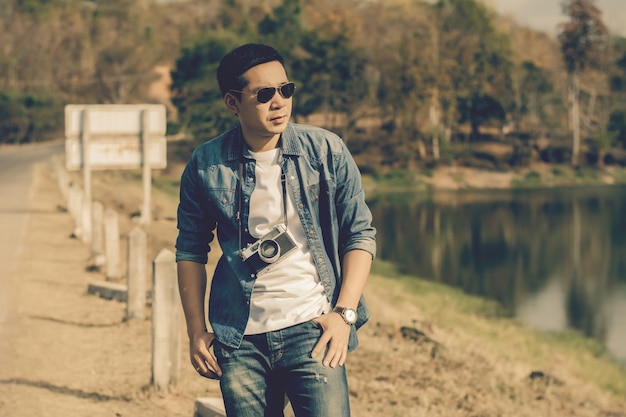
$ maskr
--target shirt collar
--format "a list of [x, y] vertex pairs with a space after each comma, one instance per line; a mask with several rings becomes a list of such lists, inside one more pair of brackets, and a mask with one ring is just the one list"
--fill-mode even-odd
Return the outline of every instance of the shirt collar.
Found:
[[[239, 125], [226, 133], [225, 148], [226, 159], [229, 161], [241, 160], [243, 156], [243, 150], [246, 145], [242, 133], [241, 126]], [[301, 156], [303, 152], [302, 148], [297, 138], [296, 130], [293, 124], [289, 123], [285, 131], [282, 133], [280, 142], [281, 152], [284, 155], [290, 155]]]

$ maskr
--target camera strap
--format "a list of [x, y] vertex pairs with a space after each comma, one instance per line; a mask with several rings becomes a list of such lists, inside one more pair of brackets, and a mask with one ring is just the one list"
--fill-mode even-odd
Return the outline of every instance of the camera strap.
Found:
[[[240, 253], [242, 249], [242, 216], [243, 184], [243, 164], [240, 160], [238, 170], [239, 178], [237, 190], [238, 200], [238, 210], [236, 214], [236, 218], [238, 223], [238, 248]], [[282, 192], [283, 214], [285, 227], [288, 227], [287, 206], [286, 176], [281, 167], [281, 177], [280, 179]]]

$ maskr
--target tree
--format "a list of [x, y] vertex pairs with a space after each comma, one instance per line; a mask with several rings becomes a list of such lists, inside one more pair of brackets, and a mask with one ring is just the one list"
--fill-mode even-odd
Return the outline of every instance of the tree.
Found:
[[617, 141], [626, 149], [626, 121], [625, 117], [626, 113], [626, 38], [622, 37], [614, 39], [611, 51], [613, 55], [612, 58], [613, 65], [610, 69], [609, 88], [611, 92], [611, 111], [609, 115], [609, 120], [607, 128], [607, 132], [615, 132], [617, 137]]
[[440, 0], [432, 6], [437, 26], [438, 42], [436, 55], [437, 65], [432, 65], [436, 71], [433, 76], [437, 86], [447, 132], [451, 132], [454, 123], [465, 118], [459, 114], [459, 104], [469, 104], [468, 112], [472, 137], [478, 137], [478, 128], [486, 119], [481, 114], [480, 107], [485, 105], [485, 96], [500, 103], [496, 106], [504, 109], [510, 107], [511, 85], [510, 73], [511, 67], [510, 57], [511, 53], [509, 37], [496, 31], [493, 21], [494, 15], [484, 4], [475, 0]]
[[580, 110], [579, 106], [580, 90], [580, 82], [582, 73], [589, 67], [600, 61], [601, 55], [600, 53], [608, 31], [601, 18], [601, 12], [595, 5], [594, 0], [567, 0], [562, 3], [563, 12], [571, 19], [567, 22], [562, 24], [558, 35], [563, 59], [568, 76], [568, 97], [570, 113], [570, 126], [573, 138], [572, 149], [572, 165], [577, 166], [580, 162]]
[[103, 3], [94, 10], [90, 41], [93, 49], [92, 55], [93, 73], [95, 80], [94, 89], [98, 96], [98, 101], [106, 103], [130, 103], [147, 95], [145, 90], [151, 81], [157, 79], [154, 69], [163, 60], [156, 37], [158, 32], [151, 21], [151, 14], [147, 6], [138, 0], [116, 0]]
[[221, 58], [232, 49], [239, 45], [241, 40], [237, 37], [224, 34], [220, 36], [211, 35], [189, 47], [183, 48], [180, 58], [176, 61], [175, 68], [172, 72], [172, 101], [178, 110], [180, 124], [182, 129], [192, 134], [197, 140], [204, 141], [235, 125], [235, 120], [232, 115], [223, 104], [222, 97], [215, 75]]
[[0, 143], [22, 143], [39, 141], [43, 138], [50, 138], [59, 133], [60, 127], [58, 121], [63, 119], [63, 108], [55, 98], [48, 94], [26, 94], [6, 91], [0, 93]]
[[364, 31], [360, 44], [368, 54], [369, 66], [368, 70], [372, 88], [372, 106], [380, 116], [381, 127], [391, 136], [384, 142], [392, 162], [399, 162], [404, 165], [412, 163], [415, 159], [415, 147], [419, 158], [426, 158], [426, 149], [420, 134], [420, 111], [424, 106], [426, 87], [424, 66], [426, 62], [428, 38], [427, 19], [424, 12], [426, 7], [421, 3], [410, 0], [391, 0], [384, 2], [373, 2], [368, 9], [364, 11]]
[[359, 109], [368, 92], [367, 80], [365, 76], [366, 60], [362, 51], [351, 46], [345, 30], [335, 34], [327, 34], [320, 31], [313, 30], [308, 32], [303, 41], [302, 48], [306, 53], [306, 57], [293, 63], [293, 76], [298, 80], [306, 80], [306, 84], [294, 105], [294, 113], [305, 116], [323, 109], [327, 125], [331, 125], [330, 120], [330, 114], [345, 116], [346, 123], [342, 123], [343, 129], [341, 135], [346, 141], [351, 129], [355, 126], [360, 114]]
[[607, 126], [607, 132], [613, 135], [616, 141], [620, 143], [623, 148], [626, 148], [626, 112], [624, 111], [615, 110], [610, 114], [609, 119]]
[[520, 76], [519, 86], [520, 98], [517, 111], [521, 115], [525, 115], [529, 118], [527, 124], [531, 131], [536, 132], [543, 126], [548, 123], [547, 116], [554, 106], [551, 102], [554, 98], [553, 91], [554, 87], [548, 76], [546, 71], [538, 67], [532, 61], [524, 61], [519, 68]]

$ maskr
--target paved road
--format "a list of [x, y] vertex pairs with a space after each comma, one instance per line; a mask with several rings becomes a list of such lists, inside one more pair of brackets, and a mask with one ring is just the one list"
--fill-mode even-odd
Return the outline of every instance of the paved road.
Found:
[[0, 340], [5, 332], [7, 323], [10, 319], [9, 315], [15, 289], [11, 285], [8, 276], [21, 249], [21, 243], [26, 230], [29, 211], [28, 205], [32, 178], [33, 165], [38, 162], [50, 160], [52, 156], [62, 154], [64, 149], [63, 142], [56, 142], [16, 147], [0, 147]]

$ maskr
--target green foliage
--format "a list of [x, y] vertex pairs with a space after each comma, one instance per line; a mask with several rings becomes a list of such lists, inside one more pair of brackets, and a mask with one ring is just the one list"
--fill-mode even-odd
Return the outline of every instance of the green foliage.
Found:
[[302, 0], [283, 0], [283, 3], [275, 8], [271, 14], [267, 14], [258, 24], [258, 35], [264, 42], [272, 45], [279, 49], [287, 61], [291, 61], [295, 56], [290, 55], [297, 53], [297, 49], [304, 35], [305, 31], [302, 25]]
[[[294, 102], [293, 116], [313, 114], [323, 108], [350, 114], [367, 94], [367, 85], [365, 73], [366, 58], [363, 52], [352, 47], [346, 30], [336, 34], [322, 33], [306, 30], [302, 24], [302, 6], [300, 0], [286, 0], [258, 22], [256, 34], [248, 29], [251, 25], [239, 25], [237, 30], [213, 33], [183, 48], [172, 75], [173, 102], [179, 111], [181, 128], [199, 139], [205, 140], [234, 125], [236, 120], [223, 104], [215, 76], [219, 61], [227, 52], [245, 42], [262, 42], [272, 45], [284, 55], [289, 76], [298, 86]], [[236, 2], [230, 1], [228, 8], [236, 6]], [[239, 30], [245, 26], [246, 30]]]
[[306, 54], [304, 58], [294, 61], [292, 65], [294, 79], [306, 81], [306, 86], [298, 96], [294, 104], [296, 114], [309, 115], [321, 109], [331, 109], [338, 112], [348, 114], [364, 100], [368, 92], [368, 84], [365, 74], [366, 60], [363, 51], [350, 47], [350, 41], [345, 31], [334, 36], [325, 38], [316, 32], [308, 32], [304, 37], [301, 45]]
[[25, 13], [37, 16], [43, 16], [48, 13], [49, 13], [55, 8], [64, 7], [74, 5], [76, 5], [77, 1], [71, 0], [16, 0], [15, 3], [16, 9], [23, 13]]
[[609, 120], [607, 126], [607, 132], [613, 134], [615, 141], [621, 143], [622, 147], [626, 148], [626, 112], [619, 110], [614, 110], [609, 116]]
[[582, 184], [590, 182], [592, 183], [596, 181], [598, 178], [599, 171], [595, 168], [583, 168], [579, 167], [575, 169], [575, 176], [577, 183]]
[[519, 89], [520, 99], [517, 110], [518, 114], [528, 118], [529, 125], [532, 131], [538, 131], [546, 128], [550, 125], [550, 121], [555, 119], [555, 115], [561, 111], [563, 106], [561, 98], [553, 83], [550, 78], [548, 71], [539, 67], [534, 63], [530, 61], [524, 61], [520, 67], [520, 80]]
[[540, 173], [536, 171], [532, 170], [527, 173], [521, 178], [514, 179], [512, 182], [512, 187], [523, 188], [531, 188], [539, 186], [542, 184], [542, 177]]
[[217, 68], [222, 57], [228, 52], [240, 44], [241, 40], [234, 36], [226, 34], [211, 35], [181, 50], [181, 57], [176, 61], [175, 68], [172, 72], [172, 100], [179, 112], [179, 122], [181, 130], [191, 133], [193, 137], [200, 141], [206, 141], [235, 124], [235, 118], [224, 106], [216, 77]]
[[552, 168], [552, 174], [556, 177], [566, 177], [569, 175], [569, 171], [564, 168], [565, 167], [560, 166], [556, 166]]
[[[351, 142], [362, 139], [362, 153], [383, 152], [392, 169], [419, 159], [417, 141], [430, 134], [439, 138], [440, 161], [449, 163], [470, 152], [454, 144], [469, 125], [475, 133], [486, 124], [499, 125], [514, 119], [513, 127], [530, 126], [531, 133], [545, 133], [565, 127], [563, 92], [555, 81], [559, 73], [544, 56], [511, 52], [509, 35], [498, 32], [494, 11], [481, 0], [449, 0], [423, 1], [389, 0], [375, 2], [280, 0], [261, 2], [254, 0], [219, 0], [215, 2], [157, 2], [138, 0], [10, 0], [0, 1], [0, 16], [5, 54], [0, 54], [0, 89], [13, 91], [3, 98], [3, 131], [9, 135], [1, 141], [29, 140], [38, 127], [28, 128], [30, 119], [36, 125], [49, 117], [45, 113], [61, 106], [37, 106], [25, 111], [21, 95], [31, 94], [58, 102], [89, 103], [133, 103], [163, 100], [148, 93], [157, 77], [153, 69], [174, 62], [172, 94], [180, 119], [169, 124], [168, 132], [183, 132], [204, 140], [235, 124], [237, 119], [224, 108], [215, 79], [215, 69], [223, 54], [246, 41], [271, 44], [285, 56], [289, 77], [299, 86], [294, 97], [294, 121], [303, 116], [321, 116], [329, 126]], [[626, 147], [626, 143], [618, 112], [623, 111], [626, 86], [626, 39], [615, 39], [607, 52], [612, 93], [598, 105], [597, 115], [615, 111], [608, 125], [595, 130], [617, 135], [617, 142]], [[580, 32], [581, 25], [566, 28], [579, 34], [577, 41], [601, 39], [593, 32]], [[429, 141], [422, 156], [429, 159], [433, 154]], [[581, 21], [597, 23], [597, 16], [591, 13]], [[585, 5], [589, 0], [573, 0], [565, 3]], [[32, 118], [32, 112], [41, 112], [42, 118]], [[511, 87], [514, 74], [516, 83], [515, 94]], [[513, 69], [512, 62], [524, 62]]]
[[493, 14], [483, 3], [475, 0], [439, 0], [433, 7], [440, 26], [441, 49], [440, 70], [445, 76], [438, 75], [439, 79], [448, 80], [441, 86], [445, 88], [444, 95], [449, 103], [442, 108], [456, 113], [461, 123], [470, 122], [475, 137], [479, 128], [488, 119], [504, 119], [506, 109], [512, 108], [511, 80], [510, 75], [512, 66], [510, 45], [508, 37], [498, 32], [495, 28]]
[[0, 142], [9, 143], [18, 143], [33, 142], [48, 138], [52, 135], [59, 134], [62, 129], [63, 117], [63, 105], [54, 96], [47, 94], [27, 94], [11, 92], [0, 92]]
[[601, 18], [601, 13], [592, 0], [567, 0], [562, 3], [563, 13], [570, 17], [570, 20], [562, 25], [558, 37], [561, 45], [561, 49], [566, 69], [569, 73], [575, 73], [601, 62], [601, 47], [608, 31]]
[[[460, 98], [458, 103], [459, 121], [461, 123], [469, 122], [476, 127], [484, 124], [491, 120], [502, 122], [505, 120], [506, 114], [502, 105], [498, 100], [491, 96], [487, 95], [474, 95], [470, 98]], [[477, 129], [473, 129], [473, 133], [477, 133]]]

